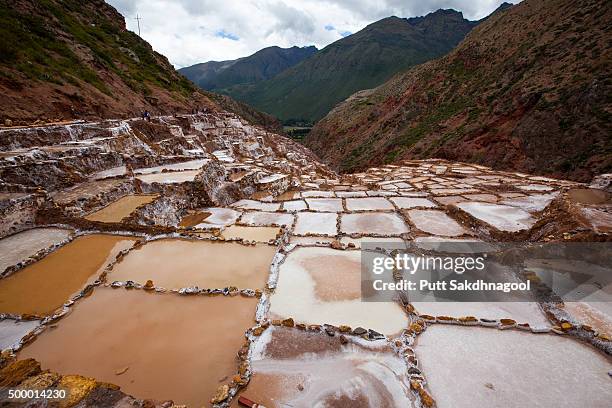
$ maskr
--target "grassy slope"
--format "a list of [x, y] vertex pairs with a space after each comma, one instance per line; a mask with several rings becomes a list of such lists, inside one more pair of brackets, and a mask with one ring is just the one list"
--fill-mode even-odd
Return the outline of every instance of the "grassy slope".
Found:
[[164, 56], [154, 51], [148, 43], [126, 29], [124, 19], [117, 11], [102, 0], [0, 0], [0, 91], [4, 94], [0, 104], [0, 116], [26, 123], [39, 119], [83, 117], [114, 117], [137, 114], [144, 109], [157, 113], [188, 112], [194, 107], [221, 108], [243, 114], [255, 123], [278, 129], [278, 125], [273, 118], [225, 97], [208, 96], [175, 70]]

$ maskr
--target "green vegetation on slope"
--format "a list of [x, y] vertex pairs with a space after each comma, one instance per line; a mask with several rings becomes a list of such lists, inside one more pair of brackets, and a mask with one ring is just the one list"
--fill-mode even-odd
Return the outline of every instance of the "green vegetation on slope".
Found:
[[[75, 79], [90, 83], [106, 94], [111, 94], [104, 81], [97, 72], [101, 68], [114, 72], [131, 88], [146, 95], [150, 93], [148, 86], [150, 84], [188, 96], [194, 89], [193, 85], [183, 78], [175, 74], [163, 56], [156, 53], [143, 41], [133, 33], [123, 29], [119, 22], [106, 19], [95, 18], [95, 14], [83, 21], [89, 15], [83, 12], [83, 2], [76, 0], [38, 0], [34, 5], [37, 14], [31, 13], [26, 8], [22, 9], [9, 6], [6, 2], [0, 3], [0, 35], [3, 39], [0, 51], [0, 60], [3, 65], [8, 65], [25, 74], [31, 79], [61, 84], [65, 82], [74, 83]], [[77, 55], [78, 51], [91, 53], [89, 66], [83, 63], [83, 55]], [[65, 41], [60, 35], [68, 35], [72, 41]], [[92, 2], [88, 7], [95, 8], [97, 2]], [[69, 47], [71, 43], [81, 47]]]
[[439, 10], [424, 17], [406, 19], [391, 17], [376, 22], [356, 33], [333, 43], [307, 59], [271, 79], [254, 84], [233, 86], [221, 90], [236, 99], [244, 101], [287, 122], [294, 120], [312, 123], [325, 115], [335, 105], [356, 91], [376, 87], [395, 74], [410, 67], [441, 56], [456, 46], [477, 23], [465, 20], [461, 13], [451, 10]]

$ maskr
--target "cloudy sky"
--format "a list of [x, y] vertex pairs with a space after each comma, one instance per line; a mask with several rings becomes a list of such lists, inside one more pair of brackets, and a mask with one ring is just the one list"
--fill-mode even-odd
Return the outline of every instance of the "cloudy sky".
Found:
[[[159, 52], [165, 55], [178, 68], [205, 61], [234, 59], [249, 55], [265, 47], [275, 45], [283, 47], [314, 45], [321, 48], [345, 36], [360, 30], [370, 23], [389, 16], [410, 17], [423, 15], [441, 8], [453, 8], [462, 12], [470, 20], [480, 19], [496, 9], [504, 0], [105, 0], [124, 15], [129, 29], [137, 33], [136, 14], [140, 17], [141, 36]], [[519, 0], [507, 0], [516, 4]]]

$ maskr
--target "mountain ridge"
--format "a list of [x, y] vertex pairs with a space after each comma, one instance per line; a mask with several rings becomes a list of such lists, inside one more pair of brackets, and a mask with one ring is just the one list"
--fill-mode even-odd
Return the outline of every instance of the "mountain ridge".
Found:
[[240, 84], [225, 88], [221, 92], [273, 115], [284, 121], [314, 122], [325, 115], [334, 105], [356, 91], [377, 86], [399, 71], [447, 53], [478, 23], [464, 19], [461, 12], [449, 9], [434, 12], [422, 17], [406, 18], [391, 16], [370, 24], [360, 31], [332, 43], [308, 58], [269, 79], [252, 84]]
[[367, 166], [399, 162], [404, 159], [434, 157], [478, 163], [495, 167], [570, 178], [585, 181], [597, 172], [611, 171], [612, 155], [610, 120], [610, 66], [610, 49], [604, 41], [610, 34], [611, 10], [598, 8], [596, 1], [582, 0], [578, 2], [544, 0], [540, 2], [527, 0], [495, 15], [472, 31], [457, 48], [447, 55], [400, 73], [379, 87], [354, 94], [336, 107], [318, 123], [304, 142], [324, 160], [344, 172], [360, 170]]
[[179, 69], [178, 72], [185, 76], [201, 88], [214, 91], [222, 89], [232, 85], [252, 83], [271, 78], [286, 69], [300, 62], [317, 51], [315, 46], [282, 48], [277, 46], [270, 46], [262, 49], [246, 57], [239, 58], [235, 60], [217, 61], [208, 61]]

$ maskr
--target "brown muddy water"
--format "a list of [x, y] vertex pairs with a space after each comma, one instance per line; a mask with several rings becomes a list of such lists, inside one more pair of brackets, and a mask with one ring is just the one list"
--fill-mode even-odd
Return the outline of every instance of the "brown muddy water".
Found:
[[127, 195], [99, 210], [84, 217], [88, 220], [102, 222], [119, 222], [130, 215], [133, 212], [140, 206], [147, 204], [155, 200], [159, 195]]
[[46, 330], [38, 338], [19, 353], [19, 358], [34, 358], [41, 362], [42, 367], [65, 374], [78, 374], [119, 385], [123, 391], [138, 398], [150, 398], [161, 401], [172, 399], [176, 403], [198, 408], [207, 406], [219, 385], [226, 383], [238, 370], [236, 354], [244, 342], [244, 331], [254, 324], [257, 299], [240, 297], [185, 297], [173, 294], [159, 294], [142, 291], [98, 287], [91, 296], [77, 303], [72, 313], [60, 321], [56, 328]]
[[51, 253], [39, 261], [5, 278], [0, 281], [0, 313], [27, 314], [47, 315], [63, 305], [71, 296], [80, 290], [88, 283], [96, 279], [103, 269], [120, 251], [128, 248], [134, 244], [135, 239], [113, 235], [95, 234], [76, 238], [75, 240]]
[[109, 281], [125, 281], [130, 280], [144, 284], [148, 280], [152, 280], [156, 286], [172, 289], [193, 286], [204, 288], [221, 288], [229, 286], [235, 286], [241, 289], [248, 288], [262, 288], [267, 280], [269, 272], [269, 267], [275, 252], [275, 247], [267, 245], [246, 246], [238, 243], [203, 241], [176, 239], [164, 239], [150, 242], [140, 248], [132, 251], [119, 263], [115, 265], [108, 277]]
[[597, 189], [570, 189], [568, 193], [570, 200], [576, 203], [587, 204], [600, 204], [607, 203], [611, 202], [611, 194], [605, 191]]

